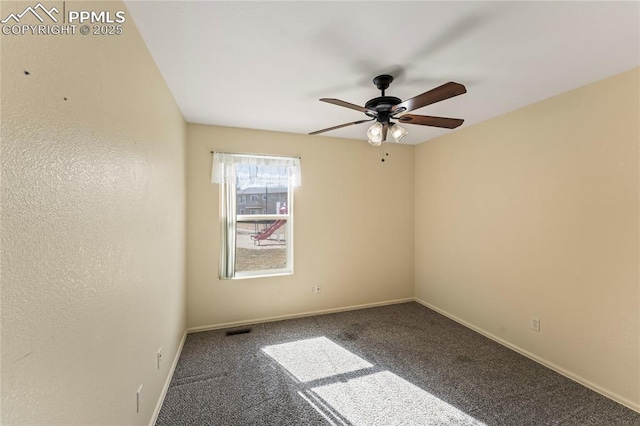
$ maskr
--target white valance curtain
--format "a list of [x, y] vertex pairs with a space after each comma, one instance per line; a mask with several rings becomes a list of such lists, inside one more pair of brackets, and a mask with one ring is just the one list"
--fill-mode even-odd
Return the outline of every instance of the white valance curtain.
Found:
[[[215, 152], [213, 158], [211, 181], [218, 184], [229, 183], [238, 184], [240, 187], [249, 186], [257, 180], [260, 184], [285, 185], [289, 184], [296, 187], [301, 185], [300, 158], [296, 157], [288, 157], [242, 154]], [[252, 171], [243, 171], [242, 168], [236, 168], [237, 164], [252, 166], [269, 166], [269, 173], [260, 175], [259, 167], [251, 168]], [[281, 167], [284, 172], [279, 175], [273, 173], [273, 167]]]

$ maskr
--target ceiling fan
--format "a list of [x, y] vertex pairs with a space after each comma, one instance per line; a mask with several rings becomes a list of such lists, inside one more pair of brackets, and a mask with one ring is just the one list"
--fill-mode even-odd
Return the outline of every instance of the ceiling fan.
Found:
[[365, 113], [369, 118], [339, 125], [308, 133], [313, 135], [349, 126], [372, 121], [377, 121], [367, 130], [368, 142], [375, 146], [379, 146], [386, 138], [389, 131], [396, 142], [400, 141], [408, 132], [398, 124], [391, 120], [396, 120], [401, 123], [453, 129], [461, 125], [465, 121], [461, 119], [408, 114], [407, 113], [422, 107], [466, 93], [465, 85], [453, 82], [449, 82], [426, 92], [404, 101], [396, 97], [390, 96], [385, 96], [385, 91], [393, 80], [391, 75], [383, 74], [374, 78], [373, 83], [381, 92], [381, 96], [367, 101], [364, 107], [333, 98], [322, 98], [321, 101], [356, 110]]

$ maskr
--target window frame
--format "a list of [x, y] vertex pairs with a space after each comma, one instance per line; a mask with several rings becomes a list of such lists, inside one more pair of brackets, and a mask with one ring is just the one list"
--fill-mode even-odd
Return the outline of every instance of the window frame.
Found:
[[[250, 214], [254, 209], [244, 207], [245, 214], [238, 214], [237, 189], [237, 183], [221, 183], [226, 186], [225, 191], [220, 191], [220, 220], [223, 225], [223, 220], [222, 213], [226, 207], [226, 197], [236, 200], [233, 204], [235, 216], [232, 229], [237, 240], [237, 226], [238, 222], [246, 221], [250, 222], [260, 220], [286, 220], [284, 227], [286, 242], [285, 248], [286, 252], [286, 264], [284, 268], [247, 271], [236, 271], [237, 245], [234, 247], [236, 251], [233, 255], [234, 260], [233, 265], [233, 271], [230, 277], [222, 276], [222, 266], [220, 266], [219, 274], [219, 278], [225, 280], [229, 279], [234, 280], [280, 276], [293, 275], [294, 271], [294, 261], [293, 257], [294, 249], [294, 192], [297, 185], [293, 185], [290, 178], [286, 185], [287, 191], [286, 195], [282, 194], [286, 200], [288, 210], [286, 214]], [[227, 262], [225, 251], [228, 251], [227, 241], [221, 233], [220, 240], [221, 251], [220, 254], [220, 265]], [[226, 196], [222, 193], [229, 192]]]
[[289, 197], [291, 204], [287, 203], [289, 213], [285, 214], [238, 215], [236, 215], [236, 227], [238, 222], [245, 221], [272, 220], [286, 220], [286, 224], [284, 225], [286, 238], [286, 268], [272, 269], [249, 271], [235, 271], [235, 264], [234, 267], [234, 275], [231, 279], [243, 279], [267, 277], [278, 276], [293, 275], [294, 270], [293, 259], [293, 213], [293, 197], [291, 192], [293, 188], [289, 185], [290, 190]]

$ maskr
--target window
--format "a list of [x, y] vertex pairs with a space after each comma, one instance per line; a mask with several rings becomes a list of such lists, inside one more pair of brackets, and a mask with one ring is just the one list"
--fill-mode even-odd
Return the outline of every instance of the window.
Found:
[[[238, 154], [215, 153], [211, 181], [220, 184], [221, 226], [221, 239], [220, 278], [227, 279], [289, 274], [293, 273], [293, 188], [300, 185], [299, 158]], [[246, 196], [252, 201], [243, 208], [239, 208]]]

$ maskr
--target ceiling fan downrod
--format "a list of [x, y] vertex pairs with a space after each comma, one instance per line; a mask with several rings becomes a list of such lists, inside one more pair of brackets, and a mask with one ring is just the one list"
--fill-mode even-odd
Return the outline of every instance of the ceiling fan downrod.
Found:
[[365, 108], [369, 111], [364, 113], [371, 117], [375, 117], [380, 123], [389, 122], [390, 115], [396, 115], [391, 113], [391, 109], [396, 105], [400, 104], [402, 100], [396, 97], [385, 95], [385, 91], [389, 86], [393, 80], [393, 76], [384, 74], [378, 76], [373, 79], [373, 82], [381, 92], [381, 96], [370, 100], [365, 104]]
[[384, 74], [374, 78], [373, 81], [374, 85], [381, 91], [381, 96], [384, 97], [385, 95], [385, 91], [389, 86], [393, 80], [393, 76], [385, 74]]

